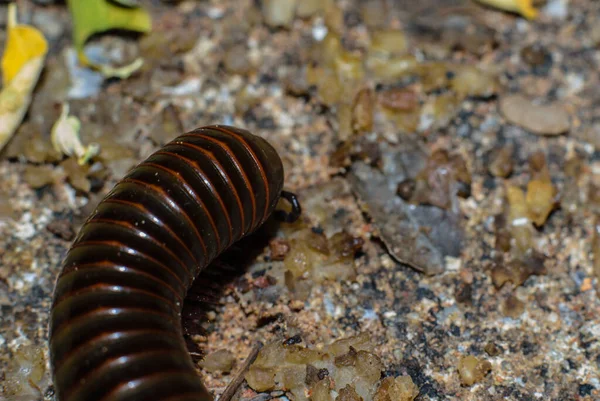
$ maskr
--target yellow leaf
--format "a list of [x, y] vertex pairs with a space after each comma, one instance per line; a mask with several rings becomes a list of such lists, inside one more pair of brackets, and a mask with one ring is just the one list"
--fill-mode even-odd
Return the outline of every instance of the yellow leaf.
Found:
[[141, 67], [143, 61], [139, 58], [129, 65], [118, 68], [95, 64], [88, 59], [84, 52], [84, 45], [92, 35], [118, 29], [146, 33], [151, 30], [151, 18], [147, 11], [140, 7], [126, 7], [107, 0], [68, 0], [68, 5], [73, 19], [73, 41], [81, 64], [98, 70], [107, 77], [114, 77], [125, 78]]
[[528, 19], [534, 19], [537, 17], [538, 11], [533, 5], [533, 0], [475, 0], [480, 3], [503, 10], [517, 13]]
[[0, 93], [0, 150], [5, 146], [20, 125], [28, 109], [34, 89], [44, 65], [45, 57], [48, 48], [46, 40], [36, 28], [30, 26], [17, 24], [17, 12], [16, 5], [12, 2], [8, 7], [7, 36], [6, 47], [1, 61], [3, 78], [3, 87]]
[[17, 11], [15, 3], [11, 3], [8, 7], [7, 40], [5, 49], [2, 60], [3, 85], [7, 86], [10, 82], [27, 62], [37, 57], [44, 56], [48, 49], [48, 45], [42, 33], [35, 28], [30, 26], [17, 24]]

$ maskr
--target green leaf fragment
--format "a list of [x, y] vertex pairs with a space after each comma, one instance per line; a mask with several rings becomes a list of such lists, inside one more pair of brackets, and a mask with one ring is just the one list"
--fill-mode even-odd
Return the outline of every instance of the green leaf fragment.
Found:
[[151, 29], [151, 18], [148, 12], [142, 7], [133, 7], [135, 2], [124, 0], [117, 1], [99, 0], [68, 0], [68, 5], [73, 19], [73, 40], [80, 62], [84, 65], [98, 70], [107, 77], [126, 78], [142, 66], [143, 60], [137, 59], [129, 65], [121, 67], [115, 67], [92, 63], [84, 53], [84, 45], [92, 35], [112, 30], [125, 30], [143, 33], [148, 33]]
[[125, 7], [131, 7], [131, 8], [140, 6], [140, 1], [138, 0], [108, 0], [109, 2], [114, 3], [121, 5]]

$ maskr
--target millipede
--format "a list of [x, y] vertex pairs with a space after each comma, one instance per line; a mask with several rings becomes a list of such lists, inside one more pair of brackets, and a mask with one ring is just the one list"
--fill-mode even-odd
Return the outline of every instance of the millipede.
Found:
[[[56, 284], [51, 311], [49, 341], [52, 372], [57, 401], [101, 401], [184, 400], [207, 401], [214, 399], [200, 379], [188, 351], [181, 327], [181, 313], [186, 293], [202, 270], [231, 245], [260, 227], [274, 211], [279, 220], [291, 222], [299, 218], [301, 207], [295, 195], [283, 190], [284, 172], [280, 156], [266, 140], [243, 129], [214, 124], [185, 133], [169, 142], [127, 173], [101, 201], [83, 225], [66, 255]], [[291, 204], [291, 211], [274, 210], [281, 197]]]

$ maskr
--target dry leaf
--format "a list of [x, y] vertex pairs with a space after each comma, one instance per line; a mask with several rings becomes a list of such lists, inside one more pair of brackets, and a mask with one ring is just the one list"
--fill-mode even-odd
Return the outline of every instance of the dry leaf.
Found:
[[538, 11], [533, 5], [533, 0], [475, 0], [480, 3], [499, 9], [511, 12], [517, 13], [528, 19], [534, 19], [537, 17]]
[[0, 151], [10, 139], [22, 121], [31, 101], [31, 96], [44, 65], [45, 56], [48, 48], [47, 42], [39, 30], [30, 26], [17, 24], [17, 11], [15, 3], [11, 3], [8, 8], [8, 15], [7, 30], [8, 36], [4, 53], [1, 61], [4, 87], [0, 93]]
[[61, 114], [59, 118], [52, 127], [51, 136], [53, 147], [58, 151], [68, 156], [74, 155], [77, 157], [79, 166], [85, 164], [91, 158], [99, 153], [99, 145], [94, 143], [87, 146], [83, 145], [79, 136], [79, 132], [81, 124], [77, 117], [69, 116], [69, 108], [68, 104], [63, 104]]

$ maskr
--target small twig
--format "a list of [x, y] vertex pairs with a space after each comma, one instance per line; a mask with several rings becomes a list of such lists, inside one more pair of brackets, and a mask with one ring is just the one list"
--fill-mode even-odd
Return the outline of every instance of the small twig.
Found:
[[255, 360], [263, 344], [258, 341], [253, 347], [249, 355], [241, 367], [236, 376], [228, 385], [225, 390], [219, 398], [218, 401], [230, 401], [235, 394], [238, 389], [245, 379], [245, 374], [248, 370], [250, 366]]

